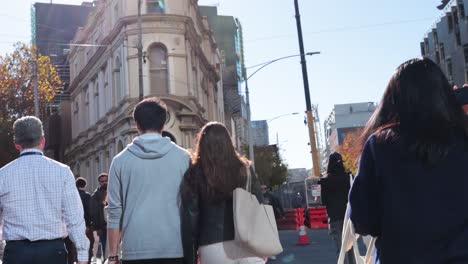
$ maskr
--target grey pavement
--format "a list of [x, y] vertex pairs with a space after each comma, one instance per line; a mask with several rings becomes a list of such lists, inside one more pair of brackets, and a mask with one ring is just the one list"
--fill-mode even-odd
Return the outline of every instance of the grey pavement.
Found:
[[328, 230], [324, 229], [317, 230], [313, 229], [308, 229], [307, 232], [310, 244], [308, 245], [296, 245], [298, 237], [298, 231], [293, 230], [289, 231], [280, 231], [280, 237], [284, 250], [282, 254], [278, 255], [276, 260], [269, 260], [268, 263], [275, 264], [291, 263], [306, 264], [332, 264], [337, 262], [335, 246], [331, 238], [328, 234]]
[[[284, 249], [283, 253], [277, 256], [277, 260], [269, 260], [268, 264], [312, 264], [335, 264], [337, 260], [335, 251], [335, 247], [333, 242], [328, 234], [328, 230], [324, 229], [317, 230], [313, 229], [306, 229], [310, 244], [308, 245], [296, 245], [298, 237], [298, 231], [293, 230], [281, 231], [279, 232], [281, 241]], [[100, 259], [95, 264], [101, 264]]]

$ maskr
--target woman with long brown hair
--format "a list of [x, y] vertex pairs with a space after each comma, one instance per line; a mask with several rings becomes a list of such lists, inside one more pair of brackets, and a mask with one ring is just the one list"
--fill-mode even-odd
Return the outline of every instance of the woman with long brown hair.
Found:
[[[239, 187], [245, 188], [249, 166], [249, 161], [239, 155], [232, 143], [229, 133], [223, 124], [215, 122], [210, 122], [202, 128], [197, 137], [197, 142], [190, 166], [184, 177], [180, 190], [182, 235], [185, 263], [191, 263], [196, 264], [199, 253], [201, 264], [258, 263], [265, 263], [262, 257], [256, 256], [234, 241], [235, 235], [233, 213], [233, 191]], [[257, 184], [254, 185], [253, 191], [258, 200], [262, 196]]]
[[468, 176], [468, 119], [457, 100], [451, 85], [437, 64], [428, 58], [411, 60], [400, 65], [390, 80], [380, 105], [369, 122], [364, 133], [366, 141], [361, 155], [359, 169], [350, 193], [351, 219], [358, 234], [376, 237], [376, 251], [374, 263], [468, 263]]

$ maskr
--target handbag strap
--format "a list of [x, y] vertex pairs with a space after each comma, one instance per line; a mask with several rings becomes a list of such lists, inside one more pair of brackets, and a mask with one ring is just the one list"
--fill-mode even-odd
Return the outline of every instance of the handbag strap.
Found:
[[252, 167], [246, 167], [247, 173], [247, 177], [246, 186], [245, 190], [246, 190], [251, 193], [252, 178], [251, 173]]

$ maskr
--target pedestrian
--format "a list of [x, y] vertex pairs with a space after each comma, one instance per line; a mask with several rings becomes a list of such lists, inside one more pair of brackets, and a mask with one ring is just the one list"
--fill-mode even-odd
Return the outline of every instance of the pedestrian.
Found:
[[106, 218], [104, 212], [105, 202], [107, 194], [108, 178], [108, 174], [103, 172], [98, 177], [99, 187], [95, 190], [91, 196], [90, 205], [90, 217], [92, 230], [97, 233], [101, 247], [101, 258], [105, 259], [106, 254], [107, 236], [107, 225]]
[[439, 67], [428, 58], [411, 60], [402, 64], [390, 80], [381, 102], [364, 131], [365, 141], [361, 155], [359, 169], [350, 192], [351, 218], [357, 233], [376, 237], [376, 263], [468, 263], [468, 211], [465, 206], [468, 199], [468, 117], [463, 113], [461, 105], [457, 101], [452, 88], [447, 79]]
[[293, 208], [301, 208], [305, 207], [302, 205], [304, 205], [303, 201], [303, 197], [300, 192], [297, 192], [297, 193], [293, 200]]
[[271, 188], [265, 185], [261, 185], [261, 189], [263, 196], [263, 204], [270, 205], [272, 206], [274, 213], [276, 219], [280, 219], [283, 215], [284, 214], [284, 210], [278, 198], [271, 192]]
[[3, 264], [66, 264], [68, 256], [63, 239], [68, 235], [76, 246], [79, 264], [87, 263], [89, 242], [85, 234], [85, 224], [83, 207], [77, 190], [75, 186], [75, 179], [69, 167], [44, 156], [43, 152], [45, 144], [42, 122], [38, 118], [31, 116], [26, 116], [15, 121], [13, 126], [15, 147], [20, 151], [20, 157], [0, 169], [0, 208], [3, 220], [3, 239], [7, 240], [3, 258]]
[[110, 170], [108, 198], [108, 206], [109, 264], [118, 263], [118, 246], [122, 241], [122, 263], [161, 263], [174, 264], [183, 263], [183, 253], [180, 228], [180, 216], [178, 204], [178, 190], [184, 174], [189, 164], [189, 153], [175, 144], [167, 137], [161, 136], [167, 117], [167, 109], [164, 103], [156, 98], [148, 98], [137, 104], [133, 113], [139, 136], [113, 159]]
[[[199, 254], [201, 264], [214, 264], [221, 263], [225, 264], [244, 263], [265, 263], [264, 259], [259, 256], [255, 256], [234, 240], [235, 233], [233, 211], [233, 191], [239, 187], [245, 188], [247, 179], [248, 161], [237, 153], [232, 143], [230, 135], [224, 125], [214, 122], [210, 122], [202, 128], [197, 137], [197, 142], [190, 167], [184, 177], [180, 192], [181, 202], [182, 232], [184, 251], [185, 264], [196, 264]], [[262, 194], [257, 186], [256, 196], [261, 200]]]
[[89, 251], [88, 263], [90, 263], [93, 256], [93, 250], [94, 240], [93, 231], [91, 225], [90, 209], [91, 199], [91, 195], [87, 192], [86, 191], [87, 185], [87, 181], [86, 179], [82, 177], [78, 177], [75, 182], [81, 199], [84, 211], [84, 216], [86, 228], [86, 235], [88, 238], [90, 242]]
[[[350, 188], [350, 176], [345, 169], [342, 156], [337, 151], [329, 155], [326, 178], [325, 177], [320, 180], [321, 188], [322, 204], [326, 207], [329, 220], [329, 233], [335, 243], [337, 256], [338, 258], [341, 248], [343, 227], [346, 209], [348, 201], [348, 196]], [[350, 264], [354, 263], [354, 255], [352, 251], [347, 253], [346, 262]]]

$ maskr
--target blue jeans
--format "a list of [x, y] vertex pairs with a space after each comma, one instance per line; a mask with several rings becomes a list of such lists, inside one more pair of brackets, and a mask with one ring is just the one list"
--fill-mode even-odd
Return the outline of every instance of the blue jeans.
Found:
[[[342, 243], [342, 236], [344, 220], [339, 220], [341, 221], [337, 221], [331, 222], [329, 224], [329, 233], [335, 243], [337, 259], [338, 259]], [[354, 253], [352, 247], [347, 253], [345, 259], [345, 264], [355, 264], [355, 258]]]

